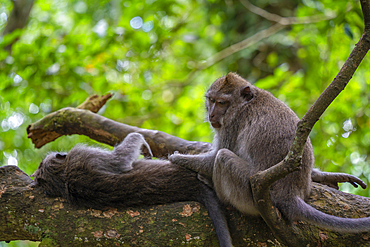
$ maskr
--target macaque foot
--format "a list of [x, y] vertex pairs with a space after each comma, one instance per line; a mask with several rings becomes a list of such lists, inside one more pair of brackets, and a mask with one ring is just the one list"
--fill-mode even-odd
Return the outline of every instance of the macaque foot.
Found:
[[336, 189], [339, 189], [338, 183], [343, 183], [347, 182], [351, 184], [356, 188], [360, 185], [365, 190], [367, 186], [362, 180], [355, 176], [348, 174], [344, 173], [340, 173], [322, 172], [316, 169], [314, 169], [311, 176], [313, 182], [315, 182], [323, 184]]

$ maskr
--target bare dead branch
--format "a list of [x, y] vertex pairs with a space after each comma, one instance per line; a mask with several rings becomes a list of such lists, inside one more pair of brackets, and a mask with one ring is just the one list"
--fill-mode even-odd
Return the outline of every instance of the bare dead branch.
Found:
[[[63, 136], [62, 135], [52, 130], [48, 129], [42, 129], [32, 126], [34, 125], [29, 125], [27, 128], [28, 138], [32, 138], [31, 139], [34, 144], [36, 148], [40, 148], [44, 145], [55, 140], [61, 136]], [[96, 113], [112, 96], [112, 94], [106, 94], [108, 95], [101, 96], [93, 95], [87, 98], [82, 104], [77, 107], [77, 109], [82, 109], [89, 110]], [[41, 120], [42, 124], [46, 121]], [[56, 113], [52, 113], [53, 117]]]
[[155, 157], [166, 158], [175, 151], [183, 153], [202, 153], [210, 150], [211, 144], [207, 143], [187, 141], [177, 137], [159, 131], [153, 130], [143, 129], [116, 122], [89, 111], [72, 108], [65, 108], [48, 115], [42, 119], [28, 126], [27, 130], [29, 138], [31, 138], [36, 147], [39, 148], [48, 143], [63, 135], [82, 134], [100, 142], [113, 146], [122, 141], [129, 133], [134, 132], [141, 133], [149, 144]]
[[97, 113], [105, 104], [113, 95], [109, 93], [110, 94], [102, 95], [104, 96], [93, 95], [89, 97], [81, 104], [77, 107], [77, 109], [81, 109], [88, 110], [94, 113]]

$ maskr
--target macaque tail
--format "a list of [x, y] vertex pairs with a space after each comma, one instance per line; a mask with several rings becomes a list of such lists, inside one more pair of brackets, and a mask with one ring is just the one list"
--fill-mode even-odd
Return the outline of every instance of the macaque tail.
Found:
[[306, 203], [300, 197], [295, 197], [294, 202], [294, 208], [290, 207], [290, 212], [287, 216], [291, 221], [295, 221], [299, 220], [306, 221], [320, 227], [330, 230], [332, 230], [343, 233], [355, 233], [366, 232], [370, 231], [370, 217], [360, 218], [344, 218], [326, 214], [314, 208]]
[[219, 241], [220, 247], [232, 247], [232, 241], [228, 227], [226, 218], [223, 212], [221, 203], [213, 190], [207, 185], [203, 184], [202, 187], [202, 192], [199, 197], [198, 200], [206, 206], [209, 215], [213, 222]]

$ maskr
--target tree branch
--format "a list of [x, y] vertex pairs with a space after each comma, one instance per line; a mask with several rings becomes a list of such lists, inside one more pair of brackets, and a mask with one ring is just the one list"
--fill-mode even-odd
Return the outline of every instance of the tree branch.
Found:
[[276, 14], [273, 14], [262, 9], [252, 4], [247, 0], [240, 0], [243, 6], [253, 13], [262, 17], [266, 19], [280, 24], [286, 26], [286, 25], [305, 24], [314, 23], [335, 18], [337, 14], [332, 12], [328, 13], [325, 15], [320, 15], [301, 17], [283, 17]]
[[217, 53], [213, 55], [204, 62], [200, 62], [197, 68], [198, 70], [202, 70], [207, 68], [233, 54], [249, 47], [266, 38], [271, 36], [286, 27], [278, 23], [268, 28], [258, 32], [250, 37], [228, 47]]
[[325, 15], [319, 15], [303, 17], [282, 17], [278, 15], [270, 13], [252, 4], [247, 0], [240, 0], [241, 3], [250, 11], [266, 19], [271, 21], [276, 22], [276, 24], [266, 29], [260, 31], [251, 36], [220, 51], [205, 60], [197, 62], [195, 67], [185, 78], [181, 80], [183, 83], [176, 82], [176, 85], [182, 87], [188, 84], [196, 75], [200, 71], [208, 68], [228, 57], [257, 43], [258, 42], [273, 35], [283, 29], [287, 26], [292, 25], [306, 24], [329, 20], [336, 18], [337, 14], [332, 12]]
[[[32, 127], [33, 125], [27, 127], [28, 138], [31, 138], [36, 148], [40, 148], [44, 145], [55, 140], [63, 135], [56, 132], [47, 128], [43, 128]], [[77, 107], [77, 109], [83, 109], [88, 110], [95, 113], [99, 111], [102, 106], [114, 95], [108, 93], [107, 95], [101, 96], [93, 95], [87, 98], [82, 104]], [[55, 125], [58, 124], [56, 120], [54, 121], [50, 115], [47, 115], [50, 117], [46, 119], [47, 124], [50, 124], [49, 119], [54, 122]], [[37, 122], [42, 125], [46, 121], [42, 121], [43, 123]], [[56, 115], [54, 113], [52, 116]]]
[[[198, 204], [193, 202], [147, 207], [98, 210], [73, 207], [60, 198], [50, 198], [37, 188], [32, 188], [28, 186], [32, 181], [27, 175], [14, 166], [5, 166], [0, 168], [0, 204], [4, 205], [0, 209], [0, 240], [7, 241], [21, 239], [40, 241], [47, 246], [72, 245], [96, 246], [98, 244], [109, 246], [120, 244], [152, 245], [161, 246], [187, 244], [191, 246], [217, 246], [217, 238], [204, 208]], [[98, 141], [111, 139], [111, 144], [120, 139], [130, 131], [135, 131], [144, 134], [148, 131], [147, 138], [161, 138], [161, 134], [155, 136], [151, 136], [155, 131], [141, 129], [116, 122], [85, 110], [67, 108], [50, 114], [31, 126], [28, 130], [33, 130], [37, 125], [40, 132], [43, 125], [47, 132], [53, 132], [61, 134], [69, 134], [74, 133], [85, 134]], [[341, 192], [315, 183], [309, 203], [323, 212], [344, 217], [361, 217], [365, 214], [370, 216], [370, 199]], [[225, 212], [228, 218], [234, 246], [281, 246], [273, 236], [271, 231], [261, 218], [253, 218], [245, 216], [230, 207]], [[320, 229], [314, 226], [301, 222], [296, 222], [293, 230], [297, 234], [305, 234], [298, 246], [314, 246], [350, 245], [355, 241], [357, 245], [365, 244], [370, 237], [370, 233], [350, 235], [344, 235]], [[165, 150], [154, 146], [172, 145], [186, 149], [193, 143], [166, 134], [165, 142], [152, 140], [151, 147], [155, 150]], [[202, 151], [194, 148], [193, 153]], [[100, 131], [106, 134], [99, 135]]]
[[301, 239], [301, 235], [296, 235], [297, 239], [292, 236], [286, 235], [286, 232], [292, 233], [293, 231], [287, 229], [285, 222], [280, 219], [273, 206], [268, 192], [271, 185], [276, 181], [284, 177], [290, 173], [298, 169], [301, 164], [301, 159], [304, 146], [307, 140], [308, 136], [314, 125], [318, 121], [322, 114], [332, 102], [346, 86], [360, 63], [367, 53], [370, 48], [370, 30], [369, 25], [370, 7], [369, 0], [362, 0], [361, 4], [365, 22], [365, 29], [363, 34], [338, 74], [329, 86], [325, 90], [300, 121], [297, 127], [296, 136], [287, 156], [282, 162], [268, 169], [257, 174], [251, 178], [251, 183], [255, 202], [262, 216], [271, 229], [275, 230], [275, 236], [279, 237], [281, 241], [288, 245], [294, 241]]
[[[275, 173], [277, 179], [270, 180], [271, 184], [282, 177], [284, 177], [291, 172], [297, 169], [300, 164], [300, 158], [302, 155], [303, 149], [309, 134], [311, 131], [314, 125], [320, 118], [323, 113], [332, 102], [346, 86], [370, 48], [370, 32], [369, 23], [365, 22], [365, 29], [359, 41], [354, 48], [349, 57], [346, 61], [337, 75], [328, 87], [324, 91], [310, 108], [297, 125], [296, 137], [292, 145], [289, 153], [285, 160], [279, 164], [287, 167], [284, 169], [280, 169], [276, 166], [270, 170], [266, 170], [266, 173], [274, 172], [274, 169], [279, 169], [282, 174]], [[364, 0], [360, 2], [363, 7], [364, 18], [366, 15], [365, 21], [369, 19], [370, 11], [369, 4], [369, 0]]]
[[39, 148], [49, 142], [50, 142], [63, 135], [82, 134], [103, 143], [113, 146], [119, 143], [131, 132], [137, 132], [143, 135], [150, 146], [155, 157], [161, 158], [165, 158], [176, 151], [183, 153], [200, 153], [209, 151], [211, 147], [210, 143], [194, 142], [189, 141], [155, 130], [141, 129], [136, 127], [116, 122], [86, 110], [82, 110], [73, 108], [65, 108], [48, 115], [42, 119], [28, 126], [27, 129], [28, 135], [37, 148]]

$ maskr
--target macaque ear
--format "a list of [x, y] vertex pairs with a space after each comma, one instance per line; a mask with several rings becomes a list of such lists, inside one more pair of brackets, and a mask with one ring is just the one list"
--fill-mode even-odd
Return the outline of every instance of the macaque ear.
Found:
[[241, 96], [247, 101], [251, 101], [249, 100], [253, 99], [254, 96], [252, 91], [251, 90], [249, 86], [245, 86], [247, 87], [242, 88], [241, 92]]
[[57, 159], [65, 159], [67, 155], [65, 154], [63, 154], [57, 153], [56, 156]]

